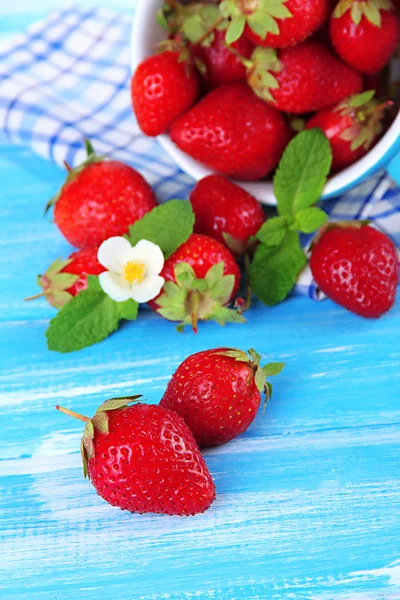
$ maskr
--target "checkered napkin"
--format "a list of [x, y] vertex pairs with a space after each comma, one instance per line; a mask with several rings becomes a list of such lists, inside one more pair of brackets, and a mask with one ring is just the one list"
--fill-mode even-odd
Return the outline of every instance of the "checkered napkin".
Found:
[[[34, 152], [60, 165], [65, 161], [74, 166], [84, 159], [81, 139], [89, 137], [97, 151], [129, 163], [140, 171], [150, 183], [161, 200], [188, 197], [193, 181], [178, 168], [155, 140], [144, 136], [139, 130], [132, 113], [129, 90], [130, 72], [130, 35], [132, 15], [121, 14], [105, 9], [83, 9], [72, 7], [50, 15], [45, 21], [35, 24], [22, 34], [0, 47], [0, 136], [13, 143], [29, 146]], [[400, 191], [384, 174], [380, 174], [337, 200], [325, 202], [323, 206], [333, 220], [358, 218], [371, 219], [400, 246]], [[309, 271], [304, 270], [295, 292], [317, 299], [321, 297]]]

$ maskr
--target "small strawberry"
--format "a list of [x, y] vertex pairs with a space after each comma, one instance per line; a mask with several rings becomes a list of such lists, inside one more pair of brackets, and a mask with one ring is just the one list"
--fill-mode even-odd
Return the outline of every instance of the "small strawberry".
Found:
[[248, 73], [247, 81], [257, 95], [264, 100], [273, 103], [275, 107], [282, 111], [297, 114], [313, 112], [342, 101], [349, 96], [360, 92], [363, 88], [363, 81], [360, 74], [337, 58], [323, 45], [316, 41], [307, 41], [297, 46], [277, 52], [273, 49], [257, 48], [250, 61], [245, 61]]
[[249, 248], [250, 240], [258, 231], [265, 221], [265, 216], [261, 206], [253, 196], [227, 178], [217, 175], [211, 175], [198, 182], [191, 192], [190, 200], [195, 216], [195, 232], [207, 235], [224, 243], [236, 254], [245, 253]]
[[44, 296], [53, 307], [60, 309], [69, 302], [72, 298], [82, 291], [87, 288], [87, 275], [99, 275], [106, 270], [97, 260], [97, 248], [89, 248], [72, 253], [67, 260], [57, 259], [48, 269], [45, 274], [38, 276], [38, 284], [42, 287], [43, 292], [26, 300], [32, 300]]
[[224, 175], [245, 180], [255, 180], [263, 178], [275, 168], [292, 135], [291, 131], [284, 117], [273, 107], [263, 102], [243, 83], [236, 83], [222, 86], [213, 90], [184, 115], [178, 118], [171, 127], [171, 139], [180, 148], [191, 156]]
[[326, 229], [315, 243], [312, 249], [310, 264], [313, 275], [318, 286], [332, 300], [350, 311], [367, 318], [376, 318], [381, 316], [393, 306], [399, 281], [398, 258], [395, 246], [387, 236], [368, 225], [358, 222], [344, 222], [333, 224]]
[[332, 15], [330, 25], [331, 39], [337, 53], [350, 65], [369, 76], [379, 72], [390, 60], [400, 40], [400, 18], [390, 0], [340, 0]]
[[374, 97], [374, 92], [370, 91], [351, 97], [344, 102], [334, 107], [325, 109], [312, 117], [307, 124], [306, 129], [317, 128], [321, 129], [330, 142], [333, 154], [332, 171], [343, 169], [363, 157], [377, 141], [383, 129], [383, 121], [385, 110], [390, 103], [380, 104]]
[[69, 172], [65, 183], [58, 194], [47, 204], [47, 209], [54, 204], [54, 220], [63, 235], [73, 246], [83, 249], [99, 246], [102, 241], [111, 237], [125, 234], [130, 226], [154, 208], [157, 204], [154, 194], [150, 186], [138, 172], [123, 163], [99, 157], [95, 154], [90, 144], [86, 142], [88, 153], [88, 160], [73, 170], [67, 165]]
[[227, 307], [232, 301], [239, 287], [240, 281], [240, 271], [233, 255], [224, 245], [210, 237], [198, 234], [192, 234], [187, 241], [174, 252], [166, 261], [161, 275], [166, 281], [160, 295], [154, 300], [149, 303], [156, 312], [168, 320], [180, 322], [179, 330], [191, 324], [196, 334], [199, 320], [214, 320], [221, 324], [229, 322], [244, 322], [243, 317], [234, 310]]
[[199, 77], [187, 54], [183, 52], [167, 50], [159, 54], [146, 58], [137, 68], [132, 78], [131, 89], [133, 108], [140, 128], [147, 136], [157, 136], [168, 131], [172, 122], [191, 107], [197, 99], [200, 89]]
[[173, 376], [159, 405], [176, 412], [186, 421], [200, 447], [213, 446], [225, 443], [246, 431], [255, 418], [260, 406], [262, 393], [266, 391], [268, 399], [272, 392], [272, 385], [266, 382], [266, 377], [279, 374], [285, 366], [281, 363], [274, 363], [261, 367], [261, 356], [251, 349], [248, 356], [244, 351], [224, 348], [216, 349], [200, 352], [188, 357], [178, 368]]
[[180, 416], [159, 406], [140, 404], [128, 405], [138, 400], [140, 396], [109, 400], [100, 406], [92, 419], [59, 407], [57, 409], [86, 423], [81, 445], [84, 475], [90, 479], [98, 494], [111, 505], [136, 513], [152, 513], [185, 516], [205, 512], [215, 499], [215, 487], [210, 474], [190, 431]]

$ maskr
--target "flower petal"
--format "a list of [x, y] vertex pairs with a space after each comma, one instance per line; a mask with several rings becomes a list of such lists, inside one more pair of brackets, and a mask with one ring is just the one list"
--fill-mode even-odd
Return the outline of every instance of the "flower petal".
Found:
[[136, 302], [140, 303], [144, 303], [148, 302], [158, 296], [165, 282], [164, 278], [157, 275], [155, 276], [147, 277], [143, 282], [133, 285], [131, 291], [131, 296]]
[[123, 277], [117, 274], [109, 272], [105, 272], [99, 275], [99, 282], [101, 287], [106, 294], [113, 300], [117, 302], [124, 302], [132, 297], [132, 292], [129, 285], [123, 278]]
[[116, 273], [122, 273], [123, 267], [126, 262], [130, 260], [130, 255], [132, 251], [132, 246], [129, 241], [122, 237], [111, 237], [102, 243], [98, 250], [98, 261], [107, 269]]
[[144, 264], [145, 268], [146, 276], [152, 276], [159, 275], [163, 269], [165, 260], [162, 252], [159, 246], [147, 240], [140, 240], [132, 249], [130, 256], [130, 260], [135, 260]]

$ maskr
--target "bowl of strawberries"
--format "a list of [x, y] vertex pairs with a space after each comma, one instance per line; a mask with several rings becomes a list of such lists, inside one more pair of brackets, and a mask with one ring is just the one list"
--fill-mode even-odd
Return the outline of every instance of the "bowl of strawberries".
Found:
[[396, 158], [400, 151], [400, 114], [396, 107], [396, 68], [394, 56], [400, 40], [400, 10], [389, 0], [227, 0], [217, 1], [139, 0], [132, 35], [132, 103], [139, 126], [146, 135], [158, 138], [165, 150], [186, 173], [199, 180], [212, 173], [219, 173], [234, 180], [265, 204], [276, 204], [271, 178], [288, 143], [298, 130], [320, 128], [330, 142], [333, 156], [332, 171], [322, 198], [338, 196], [383, 166], [394, 176], [400, 176], [400, 167]]

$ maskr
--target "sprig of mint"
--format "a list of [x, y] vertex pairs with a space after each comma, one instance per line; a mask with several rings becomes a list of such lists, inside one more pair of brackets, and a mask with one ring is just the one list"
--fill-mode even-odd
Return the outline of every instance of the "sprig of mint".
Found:
[[[131, 299], [123, 303], [117, 303], [104, 293], [99, 283], [98, 277], [88, 275], [88, 287], [68, 302], [50, 322], [46, 335], [49, 350], [65, 353], [82, 349], [102, 341], [119, 328], [121, 320], [137, 320], [139, 304]], [[194, 224], [194, 216], [190, 203], [177, 200], [172, 200], [155, 208], [130, 227], [128, 238], [132, 245], [136, 245], [140, 240], [145, 239], [159, 245], [166, 259], [180, 246], [186, 241], [193, 232]]]
[[274, 190], [277, 200], [278, 216], [267, 221], [255, 236], [260, 243], [256, 251], [250, 267], [251, 287], [256, 296], [269, 307], [284, 300], [293, 288], [301, 271], [308, 263], [300, 242], [299, 232], [311, 233], [320, 228], [328, 219], [328, 215], [318, 207], [313, 206], [320, 198], [331, 168], [332, 152], [329, 142], [320, 129], [302, 131], [290, 142], [282, 157], [274, 179]]

